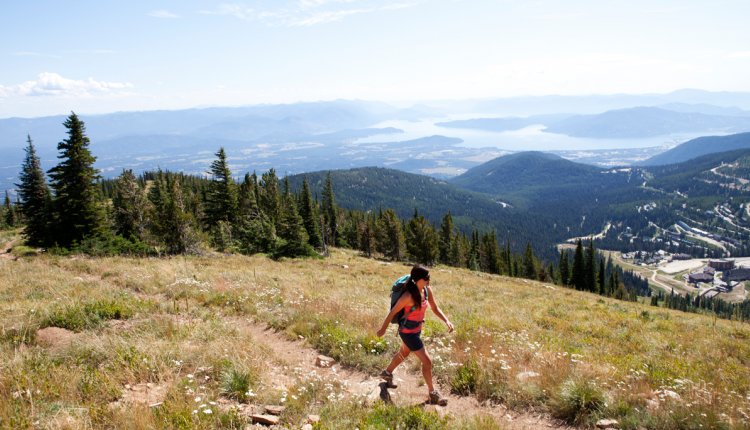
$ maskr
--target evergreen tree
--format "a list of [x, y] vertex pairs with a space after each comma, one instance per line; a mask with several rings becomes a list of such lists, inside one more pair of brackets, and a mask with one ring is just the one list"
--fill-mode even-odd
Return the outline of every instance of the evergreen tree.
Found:
[[605, 265], [604, 258], [599, 258], [599, 269], [597, 273], [597, 279], [596, 292], [599, 294], [604, 294], [606, 287], [605, 282], [606, 270]]
[[570, 279], [570, 271], [568, 254], [566, 250], [562, 249], [560, 252], [559, 275], [561, 285], [569, 285]]
[[200, 247], [200, 241], [196, 232], [196, 222], [193, 213], [189, 210], [188, 199], [184, 193], [180, 178], [176, 175], [159, 171], [149, 191], [149, 199], [151, 203], [150, 229], [155, 238], [163, 244], [168, 254], [196, 253]]
[[579, 239], [577, 242], [573, 260], [573, 267], [572, 267], [570, 283], [576, 290], [582, 290], [585, 288], [584, 259], [582, 241]]
[[500, 253], [495, 232], [495, 231], [482, 235], [479, 246], [479, 264], [482, 271], [495, 274], [500, 274], [501, 270]]
[[274, 225], [260, 209], [257, 199], [258, 193], [258, 184], [257, 175], [252, 175], [246, 174], [243, 182], [240, 187], [238, 202], [239, 206], [238, 221], [238, 233], [239, 249], [242, 253], [249, 254], [253, 254], [261, 252], [267, 252], [273, 250], [277, 243], [276, 231]]
[[443, 218], [441, 223], [438, 247], [439, 249], [439, 261], [443, 264], [450, 264], [451, 260], [450, 256], [452, 243], [453, 243], [454, 230], [453, 219], [449, 211]]
[[359, 245], [359, 249], [366, 257], [371, 257], [375, 249], [375, 221], [368, 218], [366, 218], [360, 222], [358, 227], [359, 237], [358, 241]]
[[268, 172], [262, 174], [259, 186], [259, 203], [261, 210], [273, 224], [277, 231], [279, 228], [279, 222], [281, 206], [281, 199], [278, 188], [279, 182], [275, 171], [272, 167]]
[[588, 246], [585, 252], [584, 263], [584, 283], [583, 288], [585, 291], [596, 292], [596, 274], [595, 253], [593, 241], [593, 238], [591, 238]]
[[405, 230], [405, 238], [407, 251], [411, 259], [422, 264], [431, 265], [436, 259], [438, 255], [438, 236], [431, 224], [415, 210], [413, 218], [409, 221]]
[[138, 183], [137, 179], [131, 170], [124, 170], [115, 183], [115, 191], [113, 199], [113, 205], [116, 233], [126, 238], [134, 237], [140, 240], [144, 239], [146, 228], [146, 214], [148, 201], [145, 193]]
[[310, 245], [316, 248], [322, 248], [323, 244], [319, 226], [317, 220], [316, 209], [307, 178], [306, 176], [303, 181], [299, 204], [299, 213], [303, 220], [305, 229], [308, 235]]
[[4, 210], [4, 222], [6, 226], [13, 228], [16, 224], [16, 215], [15, 210], [11, 203], [8, 192], [6, 189], [5, 193], [4, 206], [3, 204]]
[[313, 251], [308, 242], [308, 236], [306, 232], [303, 219], [298, 213], [294, 199], [289, 189], [288, 180], [285, 180], [285, 186], [281, 209], [278, 234], [281, 240], [277, 248], [274, 253], [274, 257], [295, 257], [312, 255]]
[[336, 246], [338, 243], [337, 210], [333, 188], [333, 182], [331, 173], [328, 172], [325, 185], [323, 192], [322, 209], [325, 228], [323, 236], [325, 241], [328, 245]]
[[237, 213], [238, 202], [236, 186], [232, 177], [227, 161], [225, 150], [222, 146], [215, 155], [217, 159], [213, 161], [210, 167], [210, 172], [212, 177], [206, 197], [205, 218], [206, 228], [211, 229], [217, 227], [219, 222], [234, 223]]
[[449, 265], [457, 267], [467, 267], [467, 258], [469, 246], [468, 244], [468, 240], [465, 235], [461, 234], [462, 235], [457, 234], [452, 237], [450, 252], [450, 258]]
[[511, 259], [512, 261], [512, 256], [510, 244], [509, 239], [506, 239], [506, 245], [504, 255], [504, 261], [505, 273], [509, 276], [514, 276], [513, 273], [513, 269]]
[[402, 260], [404, 255], [404, 235], [401, 223], [396, 214], [392, 209], [388, 209], [382, 213], [376, 224], [377, 228], [377, 237], [376, 242], [377, 250], [382, 253], [385, 257], [395, 261]]
[[25, 149], [26, 155], [20, 176], [20, 184], [16, 184], [20, 201], [19, 209], [26, 223], [23, 233], [28, 243], [33, 246], [49, 244], [49, 231], [51, 203], [51, 197], [49, 189], [46, 183], [41, 165], [31, 138], [27, 136], [28, 145]]
[[68, 138], [58, 143], [59, 159], [59, 164], [50, 170], [51, 186], [54, 191], [54, 201], [56, 242], [62, 246], [67, 247], [87, 237], [102, 234], [104, 227], [104, 218], [99, 199], [100, 193], [95, 181], [99, 180], [98, 172], [93, 166], [96, 159], [89, 150], [90, 139], [85, 135], [85, 124], [72, 112], [63, 125], [68, 129]]
[[524, 254], [523, 263], [523, 270], [522, 277], [529, 279], [537, 279], [537, 272], [535, 268], [535, 259], [531, 245], [531, 243], [527, 243], [527, 246]]
[[468, 260], [468, 268], [471, 270], [477, 271], [481, 270], [480, 264], [479, 243], [479, 234], [477, 230], [473, 230], [470, 245]]

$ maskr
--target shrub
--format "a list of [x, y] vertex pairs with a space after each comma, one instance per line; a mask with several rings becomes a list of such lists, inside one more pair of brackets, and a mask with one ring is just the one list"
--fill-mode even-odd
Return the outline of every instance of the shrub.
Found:
[[249, 372], [242, 371], [237, 369], [231, 369], [222, 373], [220, 380], [220, 390], [222, 395], [228, 398], [237, 400], [243, 403], [247, 401], [248, 393], [250, 391], [252, 378]]
[[129, 319], [133, 316], [137, 307], [143, 305], [142, 302], [122, 297], [114, 299], [106, 299], [80, 304], [71, 304], [53, 309], [48, 316], [42, 323], [42, 327], [58, 327], [76, 331], [97, 328], [105, 321], [114, 319], [119, 320]]
[[554, 417], [561, 419], [568, 423], [578, 425], [582, 424], [593, 414], [599, 411], [603, 406], [605, 402], [604, 395], [595, 384], [588, 380], [581, 378], [570, 379], [563, 383], [558, 393], [551, 401], [551, 410]]
[[451, 391], [457, 394], [466, 395], [476, 392], [480, 371], [478, 364], [473, 360], [469, 360], [460, 367], [458, 369], [451, 381]]
[[402, 408], [389, 405], [379, 404], [361, 420], [359, 428], [374, 429], [412, 429], [425, 430], [449, 428], [449, 418], [445, 417], [441, 418], [436, 412], [428, 412], [417, 406], [408, 407]]
[[145, 257], [157, 254], [154, 248], [142, 242], [136, 238], [127, 239], [121, 236], [108, 234], [108, 235], [88, 237], [78, 244], [73, 247], [72, 251], [100, 257], [121, 255]]

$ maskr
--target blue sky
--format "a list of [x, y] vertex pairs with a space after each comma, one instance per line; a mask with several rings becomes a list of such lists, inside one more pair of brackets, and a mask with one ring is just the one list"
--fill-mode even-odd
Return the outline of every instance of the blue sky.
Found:
[[681, 1], [663, 0], [292, 0], [219, 2], [190, 0], [172, 1], [3, 1], [0, 9], [0, 117], [37, 116], [74, 112], [91, 113], [339, 99], [360, 99], [402, 102], [441, 99], [557, 94], [594, 94], [667, 92], [682, 88], [750, 92], [750, 31], [746, 30], [750, 7], [748, 0]]

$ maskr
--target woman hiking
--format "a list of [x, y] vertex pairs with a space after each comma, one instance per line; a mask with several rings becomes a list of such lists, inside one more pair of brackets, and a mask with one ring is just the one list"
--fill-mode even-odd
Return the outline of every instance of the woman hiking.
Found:
[[429, 270], [421, 265], [415, 265], [412, 269], [403, 293], [384, 321], [381, 327], [377, 332], [378, 337], [382, 337], [385, 333], [389, 324], [400, 310], [404, 310], [404, 314], [399, 323], [399, 335], [402, 341], [402, 345], [387, 368], [380, 375], [386, 382], [389, 388], [393, 387], [393, 372], [407, 357], [412, 352], [419, 358], [422, 364], [422, 371], [428, 390], [428, 403], [444, 406], [448, 403], [433, 386], [432, 369], [432, 361], [420, 337], [428, 302], [433, 311], [447, 326], [449, 332], [453, 331], [454, 327], [437, 305], [432, 291], [429, 286], [430, 278]]

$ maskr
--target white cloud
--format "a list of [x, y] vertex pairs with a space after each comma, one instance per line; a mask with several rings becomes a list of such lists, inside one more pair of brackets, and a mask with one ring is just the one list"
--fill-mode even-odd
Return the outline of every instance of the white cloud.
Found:
[[204, 10], [199, 12], [203, 14], [232, 16], [245, 21], [260, 21], [272, 26], [281, 26], [292, 27], [309, 26], [339, 21], [349, 16], [384, 11], [402, 9], [415, 6], [426, 0], [402, 0], [398, 1], [390, 0], [298, 0], [292, 4], [286, 7], [262, 10], [251, 8], [239, 3], [224, 3], [214, 10]]
[[92, 78], [84, 80], [77, 80], [65, 78], [57, 73], [47, 72], [39, 74], [36, 80], [27, 81], [16, 85], [6, 86], [0, 85], [0, 97], [21, 96], [71, 96], [82, 97], [105, 94], [119, 94], [134, 86], [129, 83], [124, 83], [97, 81]]
[[167, 10], [155, 10], [148, 12], [148, 16], [156, 18], [174, 19], [179, 17], [178, 15], [171, 12]]

